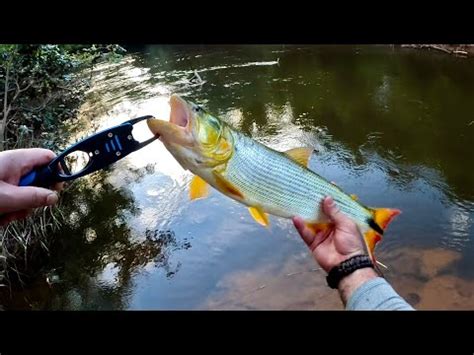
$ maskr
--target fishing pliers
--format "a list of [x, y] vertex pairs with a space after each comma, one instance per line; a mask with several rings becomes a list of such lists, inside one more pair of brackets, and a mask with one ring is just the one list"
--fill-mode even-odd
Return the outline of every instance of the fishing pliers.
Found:
[[[26, 186], [49, 187], [56, 183], [73, 180], [95, 172], [105, 168], [130, 154], [131, 153], [142, 148], [160, 137], [156, 135], [142, 142], [135, 140], [132, 134], [133, 125], [139, 122], [154, 117], [149, 115], [131, 119], [111, 128], [101, 131], [78, 142], [68, 148], [46, 165], [35, 169], [24, 176], [20, 179], [19, 186]], [[64, 159], [74, 152], [83, 152], [88, 155], [88, 159], [87, 163], [80, 171], [72, 173]]]

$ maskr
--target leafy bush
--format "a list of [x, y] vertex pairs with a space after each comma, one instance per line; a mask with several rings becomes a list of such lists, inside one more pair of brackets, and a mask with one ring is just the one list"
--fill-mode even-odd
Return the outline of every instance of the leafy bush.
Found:
[[[15, 44], [9, 45], [1, 44], [0, 49], [0, 151], [10, 149], [34, 146], [56, 150], [66, 137], [59, 134], [58, 128], [62, 122], [75, 116], [92, 78], [87, 73], [92, 72], [93, 65], [104, 60], [115, 61], [120, 59], [125, 50], [117, 45], [39, 45]], [[48, 207], [35, 212], [33, 216], [23, 221], [11, 223], [6, 229], [0, 229], [0, 286], [5, 282], [4, 277], [12, 270], [18, 272], [26, 268], [27, 261], [39, 254], [34, 250], [47, 249], [48, 237], [61, 223], [62, 217], [60, 209]]]
[[117, 45], [36, 45], [0, 45], [0, 101], [2, 109], [0, 123], [0, 150], [19, 147], [19, 143], [24, 144], [38, 136], [38, 133], [53, 130], [61, 121], [73, 117], [90, 80], [84, 74], [85, 70], [101, 60], [118, 60], [125, 50]]

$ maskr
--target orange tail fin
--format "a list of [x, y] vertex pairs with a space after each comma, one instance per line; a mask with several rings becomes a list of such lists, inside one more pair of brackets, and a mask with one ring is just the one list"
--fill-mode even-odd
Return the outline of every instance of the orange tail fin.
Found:
[[393, 219], [395, 217], [401, 213], [401, 211], [397, 209], [381, 208], [372, 209], [373, 219], [369, 223], [371, 229], [364, 234], [364, 239], [369, 255], [375, 265], [376, 262], [374, 251], [376, 245], [382, 238], [383, 233]]

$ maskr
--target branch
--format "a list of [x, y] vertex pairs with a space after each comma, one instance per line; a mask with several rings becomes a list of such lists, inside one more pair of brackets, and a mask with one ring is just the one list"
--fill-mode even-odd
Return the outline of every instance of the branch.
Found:
[[47, 98], [46, 97], [44, 102], [35, 108], [31, 107], [24, 107], [24, 109], [26, 109], [31, 112], [37, 112], [42, 110], [52, 101], [60, 96], [60, 94], [51, 94]]
[[453, 53], [457, 55], [467, 56], [468, 54], [468, 52], [467, 51], [459, 50], [455, 50]]
[[11, 122], [13, 121], [17, 113], [18, 112], [14, 112], [13, 114], [6, 124], [7, 127], [10, 123]]
[[17, 86], [17, 90], [16, 90], [14, 95], [12, 99], [8, 105], [8, 108], [6, 108], [7, 104], [7, 94], [5, 94], [4, 111], [4, 118], [3, 116], [4, 123], [6, 123], [6, 119], [12, 107], [12, 105], [17, 98], [21, 91], [17, 80], [15, 80], [15, 85]]
[[34, 82], [34, 80], [30, 80], [30, 82], [22, 89], [19, 88], [19, 85], [17, 86], [19, 90], [19, 93], [26, 91], [27, 89], [31, 87]]
[[442, 51], [446, 53], [451, 54], [452, 52], [448, 49], [435, 45], [428, 45], [428, 48], [432, 48], [437, 50]]
[[[10, 66], [7, 66], [5, 80], [5, 85], [4, 100], [3, 119], [4, 122], [6, 122], [7, 114], [8, 114], [7, 107], [8, 89], [9, 76]], [[4, 140], [3, 139], [3, 137], [0, 137], [0, 139]]]

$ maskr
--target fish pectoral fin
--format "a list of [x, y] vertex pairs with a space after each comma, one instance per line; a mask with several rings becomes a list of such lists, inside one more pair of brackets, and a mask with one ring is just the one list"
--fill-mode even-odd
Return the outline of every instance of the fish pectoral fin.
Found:
[[269, 225], [269, 221], [268, 214], [263, 211], [260, 207], [250, 207], [248, 208], [251, 215], [256, 222], [266, 227], [270, 226]]
[[207, 182], [200, 177], [196, 175], [192, 178], [190, 185], [190, 189], [189, 194], [191, 200], [208, 197], [209, 192], [209, 186]]
[[313, 148], [305, 147], [298, 147], [300, 148], [296, 148], [288, 150], [284, 152], [287, 155], [293, 160], [298, 163], [306, 167], [308, 167], [309, 159], [311, 155], [314, 150]]
[[359, 200], [358, 199], [358, 196], [355, 194], [351, 194], [350, 197], [355, 201]]
[[334, 224], [332, 223], [305, 223], [305, 225], [315, 233], [319, 233], [321, 232], [326, 233], [326, 232], [334, 227]]
[[244, 197], [240, 190], [231, 183], [226, 179], [218, 172], [213, 170], [213, 174], [215, 178], [215, 181], [218, 187], [222, 190], [231, 195], [240, 199], [243, 199]]

